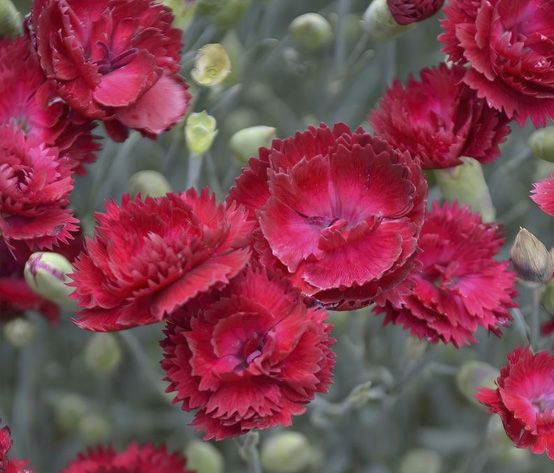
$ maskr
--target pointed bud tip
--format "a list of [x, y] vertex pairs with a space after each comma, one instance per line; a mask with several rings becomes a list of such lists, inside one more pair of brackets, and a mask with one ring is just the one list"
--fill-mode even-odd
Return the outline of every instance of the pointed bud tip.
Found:
[[517, 235], [511, 250], [511, 262], [519, 277], [523, 282], [534, 285], [540, 285], [545, 284], [552, 279], [554, 271], [554, 263], [552, 255], [546, 248], [543, 243], [530, 232], [524, 228], [521, 228]]
[[205, 110], [199, 113], [192, 113], [188, 118], [185, 127], [185, 136], [188, 149], [191, 154], [197, 155], [201, 155], [209, 151], [218, 133], [216, 119], [208, 114]]

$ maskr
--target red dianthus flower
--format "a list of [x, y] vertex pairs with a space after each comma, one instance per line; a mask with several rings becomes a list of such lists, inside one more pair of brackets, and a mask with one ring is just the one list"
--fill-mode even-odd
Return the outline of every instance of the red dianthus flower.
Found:
[[152, 0], [34, 0], [32, 16], [32, 27], [42, 68], [60, 96], [72, 107], [88, 117], [103, 120], [112, 138], [119, 141], [126, 139], [128, 128], [136, 129], [149, 136], [154, 136], [169, 128], [182, 119], [188, 107], [189, 96], [186, 84], [177, 76], [182, 46], [181, 31], [171, 26], [173, 16], [170, 9]]
[[285, 280], [267, 274], [265, 270], [249, 267], [219, 294], [212, 294], [210, 299], [174, 315], [167, 323], [166, 338], [161, 344], [165, 352], [162, 364], [170, 384], [167, 391], [176, 391], [175, 402], [181, 402], [184, 410], [197, 410], [193, 425], [206, 432], [205, 439], [221, 439], [242, 434], [250, 430], [291, 425], [293, 415], [302, 414], [317, 392], [326, 392], [331, 381], [334, 355], [329, 347], [335, 342], [330, 336], [330, 325], [325, 324], [326, 313], [322, 309], [308, 308], [303, 303], [301, 294]]
[[497, 381], [497, 389], [481, 388], [476, 396], [479, 401], [488, 407], [490, 412], [500, 416], [507, 434], [518, 448], [527, 448], [537, 455], [546, 452], [550, 459], [554, 460], [554, 407], [553, 403], [554, 395], [554, 357], [545, 352], [534, 354], [527, 348], [518, 347], [508, 355], [507, 364], [501, 371]]
[[69, 202], [68, 197], [73, 188], [71, 170], [66, 161], [60, 158], [57, 148], [48, 148], [34, 138], [26, 138], [21, 130], [13, 125], [0, 125], [0, 234], [9, 246], [18, 251], [23, 248], [36, 249], [52, 249], [54, 245], [66, 243], [72, 238], [71, 233], [77, 231], [78, 220], [74, 218], [68, 206]]
[[92, 133], [94, 124], [71, 109], [57, 97], [44, 75], [28, 39], [22, 37], [11, 41], [0, 39], [0, 124], [14, 126], [24, 134], [27, 139], [51, 147], [57, 147], [62, 160], [66, 161], [69, 166], [80, 174], [84, 173], [83, 164], [93, 162], [98, 146]]
[[111, 447], [106, 448], [100, 447], [89, 449], [86, 453], [82, 453], [61, 472], [64, 473], [157, 473], [161, 472], [168, 473], [191, 473], [186, 467], [186, 459], [178, 453], [168, 453], [165, 446], [155, 447], [149, 444], [142, 446], [133, 443], [124, 451], [119, 453], [114, 451]]
[[427, 187], [418, 163], [406, 153], [396, 152], [386, 143], [367, 134], [362, 129], [352, 132], [345, 124], [336, 124], [332, 130], [323, 125], [313, 128], [285, 140], [275, 140], [270, 149], [261, 148], [259, 159], [252, 159], [237, 181], [228, 198], [246, 206], [252, 218], [256, 218], [260, 227], [255, 236], [258, 255], [265, 265], [284, 274], [305, 294], [333, 309], [344, 310], [365, 306], [383, 293], [401, 283], [411, 269], [419, 233], [423, 220]]
[[8, 427], [0, 428], [0, 473], [30, 473], [26, 468], [27, 462], [23, 460], [14, 460], [8, 458], [8, 453], [12, 446], [12, 441], [10, 431]]
[[493, 107], [504, 111], [509, 118], [515, 118], [522, 126], [528, 117], [537, 126], [545, 125], [547, 118], [554, 119], [554, 3], [550, 0], [454, 0], [444, 9], [446, 16], [442, 23], [444, 33], [439, 38], [445, 46], [444, 50], [453, 62], [462, 65], [467, 63], [471, 66], [463, 80]]
[[439, 11], [442, 7], [444, 3], [444, 0], [387, 0], [387, 3], [393, 17], [396, 22], [401, 25], [406, 25], [424, 20], [430, 17]]
[[483, 223], [478, 214], [454, 204], [445, 203], [442, 207], [435, 203], [425, 220], [419, 241], [420, 252], [416, 258], [421, 267], [410, 276], [416, 283], [410, 294], [400, 296], [399, 301], [389, 302], [377, 310], [386, 314], [385, 322], [399, 324], [410, 330], [413, 335], [434, 343], [438, 342], [451, 343], [457, 347], [475, 342], [473, 335], [480, 326], [500, 335], [500, 328], [512, 321], [508, 309], [515, 306], [515, 276], [508, 268], [509, 262], [494, 259], [504, 242], [497, 226]]
[[171, 193], [163, 197], [131, 200], [128, 195], [124, 196], [121, 206], [113, 202], [107, 204], [106, 212], [97, 214], [96, 237], [86, 241], [86, 250], [75, 264], [75, 272], [72, 276], [75, 289], [72, 295], [82, 309], [76, 322], [80, 328], [97, 331], [114, 331], [157, 322], [199, 294], [226, 283], [243, 269], [251, 256], [247, 245], [253, 225], [247, 221], [246, 212], [235, 205], [219, 205], [206, 189], [199, 194], [193, 189], [181, 194]]
[[370, 121], [377, 136], [387, 141], [401, 150], [409, 151], [412, 156], [418, 158], [425, 169], [447, 168], [461, 164], [460, 158], [464, 156], [471, 157], [483, 163], [491, 162], [497, 158], [500, 152], [498, 146], [509, 133], [508, 120], [504, 113], [489, 108], [484, 100], [478, 98], [475, 92], [462, 82], [466, 70], [460, 66], [449, 67], [443, 63], [437, 67], [421, 70], [421, 80], [417, 81], [411, 76], [404, 88], [398, 80], [389, 88], [381, 102], [379, 108], [371, 114]]
[[549, 215], [554, 216], [554, 173], [551, 176], [534, 184], [533, 187], [531, 199], [539, 206], [541, 210]]

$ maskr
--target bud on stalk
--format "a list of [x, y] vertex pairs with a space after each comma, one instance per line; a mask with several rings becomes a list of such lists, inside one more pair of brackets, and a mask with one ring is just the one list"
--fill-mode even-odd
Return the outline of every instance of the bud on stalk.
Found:
[[185, 128], [185, 136], [188, 149], [191, 154], [199, 156], [209, 151], [218, 132], [215, 118], [207, 114], [206, 110], [199, 113], [193, 113], [188, 117]]
[[21, 318], [17, 318], [7, 322], [4, 327], [4, 337], [13, 347], [20, 348], [27, 346], [32, 342], [36, 335], [36, 325], [31, 321]]
[[85, 348], [85, 364], [93, 371], [100, 374], [108, 374], [113, 372], [118, 367], [121, 360], [121, 350], [117, 339], [114, 335], [107, 333], [97, 333], [92, 335]]
[[486, 363], [478, 361], [470, 361], [463, 364], [456, 375], [456, 381], [459, 392], [469, 401], [475, 405], [480, 407], [484, 407], [476, 400], [475, 396], [478, 389], [482, 387], [494, 389], [497, 387], [495, 382], [499, 375], [499, 371], [492, 366]]
[[193, 440], [187, 446], [184, 453], [187, 459], [187, 467], [196, 473], [224, 473], [224, 464], [222, 454], [211, 443]]
[[362, 24], [364, 29], [368, 35], [370, 40], [374, 42], [385, 42], [391, 40], [396, 36], [410, 29], [413, 25], [399, 25], [394, 19], [388, 5], [387, 0], [373, 0], [370, 4], [363, 16]]
[[333, 39], [333, 31], [329, 22], [322, 15], [315, 13], [306, 13], [294, 19], [290, 25], [289, 30], [294, 42], [298, 48], [308, 51], [315, 51], [320, 50], [330, 45]]
[[313, 458], [313, 450], [305, 436], [299, 432], [288, 431], [274, 435], [267, 440], [262, 447], [261, 452], [261, 458], [262, 466], [270, 473], [299, 473], [306, 470], [312, 462]]
[[156, 171], [150, 170], [145, 170], [136, 173], [130, 178], [128, 186], [130, 194], [133, 195], [140, 194], [142, 198], [149, 197], [160, 197], [165, 195], [171, 191], [171, 187], [165, 176]]
[[554, 162], [554, 127], [549, 127], [543, 128], [534, 131], [529, 139], [529, 145], [534, 155], [542, 160], [550, 162]]
[[452, 168], [435, 170], [434, 173], [438, 186], [444, 199], [451, 201], [457, 201], [461, 204], [466, 204], [474, 211], [479, 212], [484, 222], [489, 222], [494, 221], [496, 213], [483, 172], [481, 165], [477, 160], [467, 157], [461, 158], [463, 164]]
[[551, 254], [540, 240], [524, 228], [521, 228], [517, 235], [511, 250], [511, 262], [519, 277], [524, 282], [533, 286], [546, 284], [551, 280], [554, 272], [554, 262]]
[[20, 15], [11, 0], [0, 0], [0, 39], [5, 38], [14, 38], [22, 34], [22, 20]]
[[231, 61], [224, 47], [218, 43], [208, 44], [199, 49], [195, 59], [194, 68], [191, 73], [192, 77], [197, 84], [207, 87], [212, 87], [221, 84], [228, 76], [231, 72]]
[[235, 133], [230, 139], [229, 146], [237, 162], [242, 165], [246, 164], [250, 157], [257, 156], [260, 148], [263, 147], [269, 147], [276, 134], [276, 128], [265, 126], [255, 126], [253, 127], [245, 128]]

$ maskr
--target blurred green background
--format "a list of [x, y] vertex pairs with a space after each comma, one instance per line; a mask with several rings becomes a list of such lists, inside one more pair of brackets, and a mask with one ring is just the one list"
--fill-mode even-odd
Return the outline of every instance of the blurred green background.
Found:
[[[503, 433], [485, 411], [466, 400], [455, 383], [459, 367], [471, 360], [481, 360], [498, 367], [504, 364], [505, 355], [524, 340], [516, 323], [501, 340], [480, 332], [480, 344], [460, 350], [442, 346], [426, 346], [407, 337], [400, 327], [381, 327], [381, 320], [364, 310], [353, 313], [334, 313], [337, 361], [334, 385], [328, 395], [312, 404], [304, 416], [297, 418], [291, 429], [304, 434], [307, 442], [288, 456], [308, 455], [311, 465], [298, 471], [326, 473], [545, 473], [549, 460], [512, 448]], [[190, 73], [197, 49], [208, 43], [222, 43], [230, 54], [234, 70], [224, 85], [209, 89], [192, 86], [194, 113], [204, 110], [217, 119], [218, 134], [209, 153], [203, 159], [199, 184], [211, 186], [221, 200], [241, 169], [229, 150], [229, 139], [236, 130], [255, 125], [275, 126], [278, 137], [286, 137], [310, 124], [343, 122], [368, 128], [366, 117], [390, 82], [444, 60], [437, 39], [440, 14], [424, 22], [391, 42], [364, 49], [359, 61], [354, 53], [362, 34], [360, 19], [369, 2], [365, 0], [251, 0], [244, 14], [222, 24], [221, 17], [196, 16], [186, 29], [182, 73], [191, 85]], [[182, 450], [197, 436], [187, 424], [193, 416], [180, 411], [163, 392], [165, 385], [159, 363], [162, 326], [152, 326], [93, 341], [93, 335], [75, 328], [67, 313], [59, 327], [48, 326], [36, 313], [28, 317], [38, 330], [31, 343], [20, 349], [2, 339], [0, 345], [0, 415], [13, 429], [16, 456], [29, 458], [35, 472], [56, 473], [83, 448], [99, 443], [110, 443], [121, 449], [130, 441], [165, 443], [172, 449]], [[77, 180], [72, 202], [88, 233], [93, 229], [93, 210], [103, 210], [103, 201], [113, 196], [117, 201], [127, 189], [130, 175], [149, 168], [163, 173], [176, 191], [186, 188], [189, 159], [184, 137], [184, 123], [153, 141], [133, 134], [125, 144], [115, 144], [104, 138], [102, 151], [86, 177]], [[511, 242], [520, 225], [528, 228], [549, 245], [554, 243], [551, 219], [542, 214], [529, 199], [531, 183], [550, 172], [553, 166], [532, 157], [526, 141], [532, 130], [513, 125], [513, 133], [503, 146], [501, 158], [484, 168], [499, 221]], [[330, 46], [314, 53], [297, 49], [288, 32], [291, 20], [306, 12], [318, 12], [328, 19], [334, 31]], [[371, 380], [385, 392], [360, 407], [343, 402], [354, 387]], [[224, 472], [232, 473], [247, 471], [233, 440], [213, 444], [224, 457]], [[261, 432], [261, 450], [279, 430]], [[526, 289], [520, 289], [523, 311], [530, 301]], [[27, 13], [30, 1], [15, 1], [21, 13]], [[218, 8], [227, 8], [242, 2], [224, 0]], [[106, 349], [120, 353], [120, 360], [105, 355]], [[431, 189], [430, 199], [438, 198], [437, 190]]]

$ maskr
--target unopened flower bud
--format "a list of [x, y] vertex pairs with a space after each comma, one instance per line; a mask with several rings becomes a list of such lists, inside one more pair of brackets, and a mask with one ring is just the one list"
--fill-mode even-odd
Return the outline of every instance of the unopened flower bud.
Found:
[[76, 394], [68, 394], [64, 395], [56, 401], [55, 410], [55, 418], [58, 425], [63, 432], [73, 432], [77, 430], [87, 410], [87, 405], [84, 399], [80, 396]]
[[192, 77], [197, 84], [207, 87], [210, 87], [221, 84], [231, 72], [231, 61], [224, 47], [218, 43], [208, 44], [198, 50], [195, 60], [194, 68], [191, 73]]
[[375, 42], [385, 42], [410, 29], [412, 25], [399, 25], [394, 19], [388, 5], [387, 0], [373, 0], [365, 12], [363, 16], [362, 24], [370, 39]]
[[74, 308], [74, 302], [69, 298], [69, 294], [74, 290], [66, 284], [72, 281], [67, 275], [73, 272], [73, 267], [66, 257], [60, 254], [52, 252], [38, 252], [32, 254], [29, 258], [25, 266], [24, 275], [26, 283], [34, 292], [48, 300], [60, 306], [67, 308]]
[[261, 147], [269, 147], [276, 134], [276, 128], [265, 126], [255, 126], [253, 127], [245, 128], [235, 133], [230, 139], [229, 146], [237, 162], [242, 165], [247, 163], [250, 157], [258, 156], [258, 152]]
[[440, 473], [442, 466], [442, 462], [440, 456], [434, 451], [427, 449], [412, 449], [405, 454], [401, 462], [399, 473]]
[[17, 348], [22, 348], [29, 345], [34, 339], [36, 335], [36, 325], [31, 321], [21, 318], [17, 318], [7, 322], [4, 327], [4, 337], [11, 345]]
[[456, 375], [456, 381], [459, 392], [470, 402], [477, 406], [482, 406], [476, 399], [475, 396], [480, 387], [495, 389], [496, 387], [496, 382], [495, 382], [499, 375], [499, 371], [492, 366], [486, 363], [478, 361], [470, 361], [463, 364]]
[[21, 17], [11, 0], [0, 0], [0, 38], [13, 38], [22, 34], [22, 22]]
[[185, 128], [186, 143], [190, 153], [197, 155], [201, 155], [207, 152], [211, 147], [218, 132], [217, 127], [217, 123], [214, 117], [208, 115], [206, 111], [203, 111], [199, 113], [193, 113], [188, 117]]
[[211, 443], [193, 440], [195, 441], [190, 441], [185, 450], [185, 455], [187, 459], [187, 468], [198, 473], [223, 473], [224, 469], [224, 462], [221, 454], [218, 449], [214, 447]]
[[229, 28], [231, 27], [240, 21], [250, 5], [250, 0], [198, 0], [197, 7], [197, 13], [208, 17], [222, 28]]
[[434, 174], [439, 188], [442, 194], [443, 198], [449, 201], [457, 201], [461, 204], [465, 204], [470, 207], [473, 211], [479, 212], [483, 221], [488, 222], [494, 221], [496, 213], [483, 172], [481, 165], [477, 160], [467, 157], [461, 158], [463, 164], [452, 168], [446, 169], [435, 170]]
[[79, 425], [79, 431], [86, 443], [95, 444], [103, 443], [109, 439], [111, 428], [110, 424], [105, 418], [95, 414], [87, 414], [81, 421]]
[[140, 194], [142, 198], [149, 197], [160, 197], [165, 195], [171, 191], [171, 187], [165, 176], [156, 171], [150, 170], [145, 170], [136, 173], [130, 177], [128, 186], [130, 194], [134, 196]]
[[312, 463], [313, 455], [313, 451], [307, 439], [303, 434], [292, 431], [287, 431], [275, 435], [269, 438], [263, 445], [261, 449], [261, 460], [263, 468], [270, 473], [298, 473], [304, 471]]
[[316, 13], [306, 13], [294, 19], [290, 25], [289, 30], [294, 42], [298, 48], [308, 51], [314, 51], [322, 49], [328, 46], [333, 41], [333, 31], [331, 25], [328, 20], [321, 15]]
[[529, 145], [534, 155], [543, 160], [550, 162], [554, 162], [554, 126], [544, 128], [535, 130], [529, 138]]
[[543, 243], [532, 234], [524, 228], [521, 228], [517, 235], [511, 250], [511, 262], [519, 277], [522, 281], [531, 285], [540, 285], [545, 284], [551, 280], [554, 272], [554, 263], [552, 255], [546, 248]]
[[85, 363], [91, 370], [100, 374], [108, 374], [114, 371], [119, 365], [121, 358], [121, 350], [117, 339], [114, 335], [107, 333], [96, 333], [91, 336], [85, 348]]
[[196, 0], [161, 0], [165, 5], [171, 9], [174, 15], [174, 25], [181, 29], [185, 29], [189, 24], [193, 18], [197, 2]]

